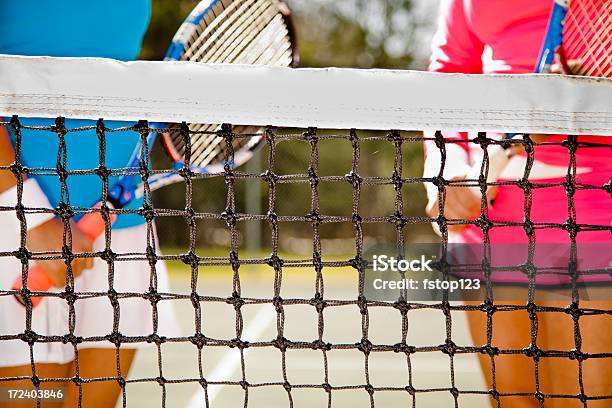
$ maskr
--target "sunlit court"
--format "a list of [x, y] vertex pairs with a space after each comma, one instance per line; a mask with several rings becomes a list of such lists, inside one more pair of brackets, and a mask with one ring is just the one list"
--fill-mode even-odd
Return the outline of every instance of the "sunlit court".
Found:
[[[612, 103], [612, 3], [607, 0], [442, 0], [438, 1], [352, 0], [153, 0], [93, 2], [58, 1], [53, 4], [10, 0], [0, 3], [0, 216], [0, 407], [85, 408], [155, 407], [500, 408], [600, 408], [612, 406]], [[22, 24], [25, 15], [37, 24]]]

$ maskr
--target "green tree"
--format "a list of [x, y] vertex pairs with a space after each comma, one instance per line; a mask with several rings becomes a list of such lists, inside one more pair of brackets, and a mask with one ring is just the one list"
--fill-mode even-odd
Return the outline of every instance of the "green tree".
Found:
[[150, 60], [161, 60], [163, 57], [171, 41], [173, 36], [192, 9], [198, 4], [199, 0], [152, 0], [152, 15], [150, 25], [144, 40], [140, 58]]

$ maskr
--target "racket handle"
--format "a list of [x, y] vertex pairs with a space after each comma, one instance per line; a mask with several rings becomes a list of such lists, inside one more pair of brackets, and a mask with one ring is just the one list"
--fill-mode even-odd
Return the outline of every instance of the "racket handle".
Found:
[[[93, 242], [105, 232], [106, 224], [101, 214], [97, 212], [85, 214], [77, 224], [78, 229], [83, 233]], [[37, 292], [48, 292], [54, 284], [50, 277], [43, 270], [40, 266], [35, 265], [28, 271], [27, 286], [30, 291]], [[31, 296], [31, 300], [33, 307], [37, 307], [43, 300], [43, 296]], [[13, 290], [22, 290], [22, 278], [17, 278], [12, 287]], [[21, 295], [15, 294], [15, 299], [25, 306], [25, 302]], [[110, 217], [111, 224], [116, 220], [116, 214], [111, 214]]]
[[[497, 181], [499, 177], [508, 163], [509, 159], [508, 152], [501, 145], [491, 145], [488, 150], [489, 158], [489, 167], [487, 175], [486, 182], [489, 183]], [[470, 171], [468, 173], [466, 178], [470, 180], [478, 180], [481, 173], [482, 162], [480, 162], [471, 167]], [[483, 196], [479, 186], [471, 186], [470, 188], [473, 193], [479, 197]]]

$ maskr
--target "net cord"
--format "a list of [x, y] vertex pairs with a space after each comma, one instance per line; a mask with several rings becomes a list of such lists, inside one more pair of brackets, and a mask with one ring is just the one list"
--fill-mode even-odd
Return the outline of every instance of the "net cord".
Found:
[[[199, 64], [187, 62], [162, 62], [140, 61], [126, 63], [107, 59], [0, 56], [0, 115], [51, 117], [62, 116], [87, 119], [130, 120], [146, 117], [153, 122], [223, 123], [343, 129], [350, 128], [370, 129], [486, 131], [586, 135], [612, 135], [612, 79], [531, 75], [479, 75], [443, 74], [408, 71], [337, 69], [300, 69]], [[244, 95], [257, 95], [257, 104]], [[466, 98], [469, 94], [479, 98]]]

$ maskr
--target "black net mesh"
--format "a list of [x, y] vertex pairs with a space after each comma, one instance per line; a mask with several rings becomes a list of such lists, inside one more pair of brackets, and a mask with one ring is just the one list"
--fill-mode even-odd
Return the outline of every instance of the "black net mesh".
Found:
[[[26, 213], [44, 210], [16, 207], [2, 207], [21, 221], [20, 245], [16, 250], [0, 253], [2, 257], [19, 258], [24, 284], [30, 262], [63, 258], [67, 267], [67, 283], [59, 292], [37, 294], [61, 298], [68, 308], [68, 330], [59, 336], [38, 333], [32, 329], [33, 310], [30, 291], [0, 288], [0, 297], [22, 296], [26, 303], [24, 331], [0, 334], [0, 351], [4, 342], [17, 339], [30, 349], [30, 373], [16, 377], [0, 377], [0, 385], [21, 381], [21, 387], [74, 386], [83, 396], [89, 383], [111, 381], [121, 387], [120, 406], [132, 406], [130, 386], [145, 383], [162, 391], [155, 406], [177, 406], [167, 399], [171, 388], [188, 382], [204, 392], [203, 406], [216, 406], [208, 397], [212, 388], [222, 386], [240, 394], [241, 406], [261, 406], [254, 397], [258, 391], [280, 391], [284, 395], [281, 406], [299, 406], [304, 390], [324, 397], [308, 406], [340, 406], [340, 394], [349, 390], [353, 406], [477, 406], [468, 398], [481, 396], [479, 406], [516, 406], [522, 396], [538, 406], [548, 406], [549, 401], [566, 401], [569, 406], [609, 406], [612, 402], [612, 389], [589, 390], [585, 367], [595, 361], [601, 362], [600, 375], [609, 375], [612, 350], [585, 350], [583, 320], [597, 318], [605, 323], [611, 318], [612, 310], [584, 306], [579, 283], [581, 273], [611, 274], [610, 268], [582, 272], [577, 268], [576, 251], [569, 251], [565, 274], [570, 276], [566, 299], [555, 305], [539, 303], [536, 299], [540, 287], [536, 283], [538, 268], [528, 255], [526, 262], [516, 266], [527, 280], [523, 302], [495, 301], [495, 287], [489, 279], [495, 268], [486, 256], [492, 232], [511, 224], [522, 228], [531, 255], [535, 249], [537, 230], [549, 229], [561, 230], [573, 249], [583, 233], [590, 231], [612, 231], [611, 226], [581, 223], [573, 198], [582, 191], [597, 190], [611, 197], [612, 184], [588, 185], [577, 181], [576, 153], [591, 148], [612, 148], [606, 138], [595, 144], [570, 135], [561, 142], [534, 142], [528, 137], [501, 142], [482, 133], [466, 142], [446, 138], [438, 131], [432, 139], [415, 132], [328, 131], [264, 128], [266, 144], [258, 154], [264, 167], [253, 171], [243, 167], [214, 174], [198, 174], [182, 169], [184, 184], [171, 191], [183, 199], [179, 205], [168, 205], [170, 193], [151, 197], [147, 182], [151, 175], [174, 171], [153, 152], [153, 165], [147, 158], [139, 168], [106, 168], [106, 141], [116, 130], [101, 120], [88, 127], [72, 128], [60, 117], [52, 125], [33, 129], [16, 117], [1, 124], [14, 135], [17, 160], [12, 165], [0, 167], [1, 172], [14, 174], [20, 189], [26, 177], [39, 174], [58, 178], [62, 194], [54, 213], [64, 223], [64, 247], [58, 252], [34, 253], [27, 248]], [[380, 299], [370, 296], [367, 277], [369, 236], [376, 235], [389, 246], [401, 250], [420, 238], [433, 222], [441, 230], [439, 266], [446, 277], [468, 265], [454, 264], [446, 258], [450, 225], [474, 225], [485, 235], [483, 257], [469, 267], [483, 272], [483, 299], [465, 303], [451, 301], [443, 294], [441, 301], [415, 301], [404, 289], [395, 297]], [[443, 203], [450, 188], [468, 183], [486, 192], [487, 154], [480, 179], [468, 181], [447, 180], [443, 177], [448, 146], [458, 143], [486, 146], [503, 143], [522, 145], [527, 157], [523, 179], [493, 183], [514, 186], [523, 192], [524, 217], [521, 223], [489, 218], [486, 197], [483, 193], [479, 218], [471, 220], [445, 217]], [[67, 180], [85, 175], [96, 175], [102, 182], [102, 197], [108, 192], [111, 177], [128, 173], [138, 174], [145, 184], [144, 202], [138, 209], [84, 208], [71, 206]], [[110, 217], [114, 213], [136, 213], [147, 222], [146, 250], [138, 253], [118, 253], [111, 250]], [[104, 249], [91, 253], [76, 253], [72, 248], [70, 220], [90, 211], [98, 211], [108, 220]], [[106, 298], [113, 309], [112, 331], [103, 336], [81, 338], [74, 330], [79, 317], [74, 307], [81, 299]], [[44, 378], [37, 363], [34, 347], [38, 343], [62, 343], [73, 347], [77, 374], [68, 378]], [[30, 168], [20, 159], [22, 131], [55, 133], [59, 145], [55, 168]], [[553, 143], [566, 149], [567, 175], [561, 182], [532, 182], [529, 177], [537, 145]], [[69, 170], [66, 135], [95, 130], [99, 143], [99, 167], [87, 170]], [[531, 216], [533, 191], [554, 186], [565, 190], [568, 215], [563, 223], [533, 221]], [[102, 343], [116, 351], [116, 375], [92, 378], [80, 374], [79, 354], [83, 343]], [[107, 287], [85, 293], [77, 291], [70, 264], [76, 257], [100, 257], [107, 265]], [[134, 337], [120, 332], [121, 300], [137, 297], [150, 303], [152, 331]], [[158, 308], [163, 302], [188, 302], [193, 318], [185, 335], [170, 337], [158, 334]], [[529, 344], [514, 348], [501, 348], [494, 340], [495, 323], [500, 315], [520, 312], [527, 320]], [[157, 354], [154, 370], [146, 375], [122, 375], [118, 351], [133, 343], [152, 345]], [[150, 285], [144, 293], [127, 293], [114, 289], [114, 270], [118, 262], [147, 262]], [[545, 314], [569, 319], [574, 344], [564, 349], [542, 348], [544, 332], [540, 321]], [[246, 309], [267, 304], [275, 318], [274, 335], [255, 341], [244, 339]], [[164, 353], [168, 344], [179, 344], [196, 351], [198, 374], [166, 375]], [[361, 337], [352, 342], [330, 342], [326, 333], [343, 322], [333, 319], [335, 308], [352, 308], [359, 312]], [[181, 264], [190, 274], [188, 292], [169, 293], [158, 290], [157, 268], [164, 262]], [[222, 378], [207, 378], [207, 349], [235, 349], [241, 358], [235, 374]], [[551, 375], [541, 367], [549, 360], [572, 360], [573, 381], [566, 394], [551, 393], [541, 378]], [[457, 366], [466, 355], [487, 357], [485, 372], [492, 387], [470, 388], [463, 385]], [[234, 334], [223, 339], [210, 334], [205, 323], [210, 304], [225, 304], [234, 309]], [[297, 305], [308, 307], [315, 313], [316, 336], [297, 339], [287, 334], [288, 309]], [[522, 390], [499, 388], [500, 360], [518, 356], [529, 363], [530, 370], [520, 374], [529, 380]], [[380, 354], [400, 356], [404, 373], [389, 386], [371, 378], [371, 366]], [[280, 366], [282, 375], [268, 381], [252, 378], [246, 351], [266, 348], [275, 352], [264, 364]], [[459, 311], [480, 315], [485, 323], [480, 337], [487, 340], [475, 345], [456, 339]], [[332, 373], [334, 352], [351, 351], [361, 367], [358, 382], [344, 382]], [[411, 334], [429, 330], [413, 322], [413, 316], [424, 309], [437, 313], [443, 321], [441, 332], [426, 342], [411, 340]], [[265, 277], [271, 290], [266, 298], [243, 293], [242, 281], [255, 265], [274, 271]], [[421, 150], [424, 140], [432, 141], [442, 154], [439, 175], [425, 179], [417, 174], [422, 164]], [[299, 381], [299, 365], [291, 364], [291, 353], [297, 349], [316, 352], [318, 381]], [[231, 281], [231, 293], [226, 297], [203, 294], [199, 285], [213, 270], [231, 271], [224, 276]], [[424, 387], [413, 362], [423, 355], [443, 356], [440, 374]], [[327, 272], [338, 269], [346, 276], [346, 287], [356, 282], [352, 298], [335, 298], [327, 294]], [[423, 182], [437, 186], [441, 215], [433, 219], [424, 214]], [[263, 252], [245, 251], [245, 225], [252, 221], [261, 224]], [[211, 225], [219, 226], [226, 238], [218, 255], [202, 254], [198, 247], [214, 244], [204, 242]], [[250, 213], [244, 201], [244, 186], [253, 183], [263, 186], [260, 198], [263, 205], [260, 213]], [[307, 237], [309, 256], [288, 256], [284, 235]], [[324, 246], [336, 235], [350, 236], [348, 256], [328, 255]], [[283, 284], [294, 273], [305, 273], [309, 280], [299, 294], [283, 295]], [[381, 343], [374, 339], [382, 326], [372, 329], [371, 320], [382, 313], [389, 329], [395, 333], [395, 342]], [[218, 131], [231, 158], [233, 141], [253, 135], [240, 135], [228, 124]], [[161, 237], [180, 237], [172, 245], [182, 249], [159, 252], [154, 222], [158, 222]], [[329, 201], [324, 194], [343, 194], [347, 211], [325, 212]], [[146, 121], [123, 129], [137, 133], [144, 143], [150, 130]], [[390, 167], [380, 166], [378, 174], [365, 174], [383, 154]], [[189, 127], [181, 126], [188, 165], [190, 146]], [[287, 161], [306, 165], [302, 171], [284, 171]], [[341, 173], [320, 157], [345, 164]], [[198, 190], [205, 192], [210, 208], [203, 208]], [[331, 153], [324, 146], [330, 142], [344, 145]], [[427, 398], [442, 395], [444, 403], [437, 405]], [[214, 194], [200, 182], [213, 182]], [[306, 207], [304, 212], [290, 209]]]

